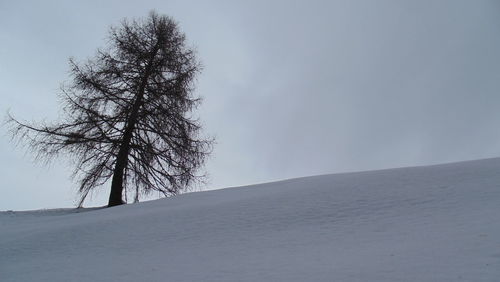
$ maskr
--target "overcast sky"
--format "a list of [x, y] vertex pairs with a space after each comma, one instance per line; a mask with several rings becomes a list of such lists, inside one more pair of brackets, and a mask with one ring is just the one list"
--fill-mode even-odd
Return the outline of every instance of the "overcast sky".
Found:
[[[0, 110], [3, 117], [9, 108], [16, 117], [26, 120], [57, 120], [59, 112], [57, 95], [60, 84], [68, 79], [68, 58], [73, 57], [78, 61], [92, 56], [97, 48], [105, 45], [109, 26], [118, 24], [122, 18], [145, 17], [152, 8], [176, 19], [191, 45], [195, 47], [205, 68], [198, 81], [196, 93], [205, 99], [199, 112], [207, 133], [217, 137], [217, 145], [206, 167], [212, 181], [201, 189], [211, 189], [250, 184], [310, 175], [440, 163], [500, 156], [500, 1], [254, 1], [0, 1]], [[76, 200], [76, 185], [70, 180], [71, 166], [64, 158], [51, 164], [34, 163], [31, 155], [10, 141], [6, 128], [0, 129], [0, 210], [72, 207]], [[110, 191], [107, 186], [86, 205], [104, 205]]]

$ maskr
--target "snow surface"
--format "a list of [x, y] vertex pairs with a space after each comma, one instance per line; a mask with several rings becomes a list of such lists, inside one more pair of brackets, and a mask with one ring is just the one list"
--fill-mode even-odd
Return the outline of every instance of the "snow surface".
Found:
[[55, 210], [0, 213], [0, 281], [440, 281], [500, 281], [500, 158], [451, 164], [310, 177], [244, 187], [186, 194], [166, 199], [106, 209]]

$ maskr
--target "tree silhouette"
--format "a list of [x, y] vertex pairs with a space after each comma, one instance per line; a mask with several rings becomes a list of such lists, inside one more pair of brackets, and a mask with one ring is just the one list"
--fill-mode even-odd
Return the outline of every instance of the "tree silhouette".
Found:
[[108, 48], [98, 50], [96, 56], [81, 65], [70, 59], [72, 83], [62, 87], [61, 95], [65, 117], [63, 121], [52, 124], [31, 124], [22, 122], [9, 115], [8, 122], [11, 126], [14, 137], [26, 142], [38, 157], [48, 160], [65, 153], [77, 162], [74, 174], [79, 180], [80, 207], [91, 190], [112, 180], [108, 206], [122, 205], [128, 194], [132, 193], [136, 202], [141, 195], [156, 191], [168, 196], [180, 192], [201, 177], [198, 172], [211, 150], [213, 140], [200, 136], [201, 127], [198, 120], [192, 117], [192, 111], [200, 104], [200, 99], [193, 96], [193, 82], [200, 68], [194, 51], [186, 46], [184, 34], [180, 32], [175, 21], [168, 17], [151, 12], [147, 18], [132, 21], [124, 20], [120, 26], [111, 28]]

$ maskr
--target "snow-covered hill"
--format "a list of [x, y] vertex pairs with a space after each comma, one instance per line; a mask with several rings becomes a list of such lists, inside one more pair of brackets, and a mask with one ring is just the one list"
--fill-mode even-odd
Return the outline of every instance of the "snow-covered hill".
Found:
[[166, 199], [106, 209], [32, 211], [32, 212], [0, 212], [0, 281], [440, 281], [500, 281], [500, 158], [451, 164], [310, 177], [244, 187], [186, 194]]

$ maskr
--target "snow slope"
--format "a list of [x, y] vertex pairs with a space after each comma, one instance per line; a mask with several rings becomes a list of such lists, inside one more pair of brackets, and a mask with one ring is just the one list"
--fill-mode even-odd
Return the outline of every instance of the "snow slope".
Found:
[[440, 281], [500, 281], [500, 158], [443, 165], [318, 176], [237, 188], [187, 194], [166, 199], [106, 209], [78, 210], [56, 210], [0, 213], [0, 281]]

